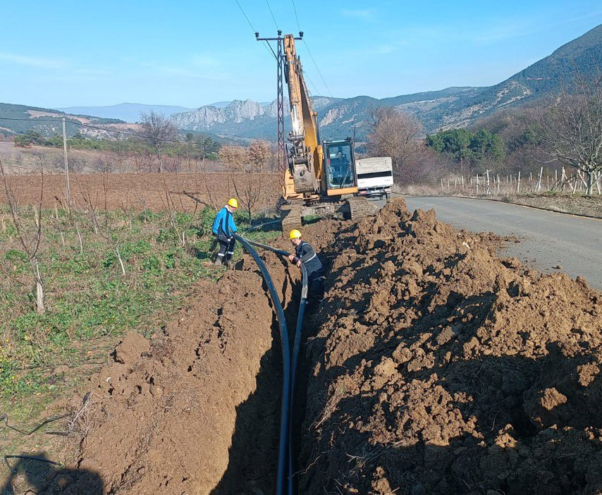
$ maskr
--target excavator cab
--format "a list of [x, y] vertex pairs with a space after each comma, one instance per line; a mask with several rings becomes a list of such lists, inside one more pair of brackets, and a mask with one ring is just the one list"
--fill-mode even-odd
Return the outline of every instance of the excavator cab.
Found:
[[322, 142], [324, 153], [324, 164], [326, 187], [327, 196], [349, 194], [357, 193], [357, 180], [355, 170], [355, 162], [353, 150], [353, 144], [350, 138], [345, 140], [327, 141]]

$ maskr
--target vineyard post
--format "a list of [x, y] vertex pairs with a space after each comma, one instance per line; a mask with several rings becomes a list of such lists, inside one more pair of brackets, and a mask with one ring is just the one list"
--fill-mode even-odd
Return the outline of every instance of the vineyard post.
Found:
[[62, 121], [63, 141], [64, 157], [65, 175], [66, 181], [66, 197], [67, 207], [70, 208], [70, 187], [69, 174], [68, 157], [67, 148], [66, 125], [66, 120], [63, 116]]

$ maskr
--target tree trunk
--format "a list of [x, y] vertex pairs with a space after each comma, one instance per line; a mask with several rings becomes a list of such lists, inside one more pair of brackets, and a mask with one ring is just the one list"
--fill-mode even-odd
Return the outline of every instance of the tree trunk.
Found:
[[36, 257], [32, 261], [35, 273], [36, 291], [36, 309], [37, 313], [41, 314], [45, 313], [44, 298], [44, 293], [42, 281], [38, 262]]
[[592, 195], [593, 193], [594, 181], [594, 177], [595, 173], [590, 170], [589, 170], [585, 173], [587, 173], [587, 190], [586, 194], [588, 195]]

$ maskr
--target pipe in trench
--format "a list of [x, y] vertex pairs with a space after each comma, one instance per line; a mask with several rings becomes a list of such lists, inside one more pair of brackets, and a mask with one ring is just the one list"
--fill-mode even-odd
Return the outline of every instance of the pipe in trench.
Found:
[[272, 279], [264, 263], [259, 256], [256, 251], [247, 240], [237, 234], [233, 234], [234, 238], [240, 242], [243, 246], [251, 255], [259, 267], [267, 286], [275, 308], [280, 332], [282, 350], [283, 368], [283, 381], [280, 426], [279, 451], [278, 457], [277, 480], [276, 491], [277, 495], [283, 495], [285, 488], [289, 463], [287, 462], [289, 457], [288, 444], [289, 415], [290, 413], [291, 361], [289, 337], [284, 312]]
[[[294, 340], [290, 378], [290, 404], [288, 410], [287, 455], [288, 460], [287, 465], [288, 470], [287, 475], [288, 487], [287, 485], [289, 495], [293, 495], [294, 491], [293, 476], [294, 472], [293, 455], [293, 447], [292, 443], [293, 437], [293, 414], [294, 396], [296, 381], [296, 374], [302, 338], [303, 322], [305, 310], [307, 304], [308, 288], [308, 275], [305, 266], [301, 264], [302, 276], [302, 287], [299, 308], [296, 325]], [[245, 239], [248, 243], [271, 251], [282, 256], [288, 257], [290, 253], [258, 242]], [[243, 239], [238, 236], [234, 236], [238, 239]], [[282, 446], [282, 437], [279, 442]], [[282, 416], [281, 421], [285, 420]], [[280, 481], [280, 472], [278, 478]]]

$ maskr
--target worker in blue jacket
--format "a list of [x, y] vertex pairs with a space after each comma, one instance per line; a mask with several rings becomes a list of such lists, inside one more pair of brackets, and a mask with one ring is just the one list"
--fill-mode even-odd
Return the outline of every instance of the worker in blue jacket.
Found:
[[320, 259], [312, 246], [308, 243], [302, 240], [302, 233], [295, 229], [290, 231], [289, 238], [295, 249], [295, 254], [288, 255], [289, 261], [298, 267], [305, 266], [308, 277], [309, 298], [315, 301], [319, 301], [323, 298], [324, 290], [324, 270]]
[[220, 245], [220, 249], [216, 258], [215, 265], [221, 265], [230, 261], [234, 251], [235, 240], [233, 234], [238, 231], [233, 218], [233, 214], [238, 207], [238, 200], [232, 197], [228, 202], [217, 214], [214, 221], [212, 230], [213, 234], [217, 239]]

